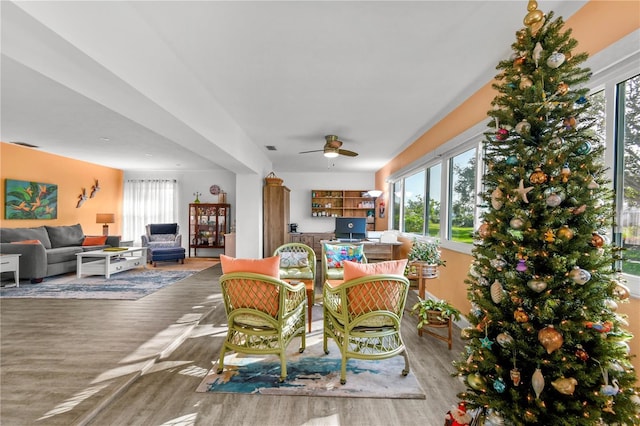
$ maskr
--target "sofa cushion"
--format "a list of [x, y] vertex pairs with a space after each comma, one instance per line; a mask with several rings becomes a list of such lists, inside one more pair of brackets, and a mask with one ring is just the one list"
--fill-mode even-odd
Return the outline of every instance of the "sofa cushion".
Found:
[[166, 224], [150, 224], [147, 226], [149, 235], [156, 234], [177, 234], [179, 228], [177, 223], [170, 223]]
[[0, 231], [0, 242], [5, 243], [9, 243], [17, 241], [23, 241], [37, 239], [42, 243], [45, 249], [50, 249], [52, 245], [45, 227], [41, 226], [42, 227], [26, 228], [2, 228]]
[[78, 246], [82, 245], [84, 238], [84, 234], [80, 223], [75, 225], [67, 226], [45, 226], [51, 242], [51, 248]]
[[103, 236], [85, 236], [83, 241], [82, 244], [84, 246], [92, 246], [105, 245], [107, 238], [106, 234]]
[[174, 242], [176, 238], [176, 234], [151, 234], [149, 237], [149, 241], [154, 242]]
[[60, 263], [77, 260], [76, 253], [79, 253], [83, 251], [82, 246], [75, 246], [73, 247], [65, 247], [53, 248], [46, 251], [47, 257], [47, 264], [51, 264]]

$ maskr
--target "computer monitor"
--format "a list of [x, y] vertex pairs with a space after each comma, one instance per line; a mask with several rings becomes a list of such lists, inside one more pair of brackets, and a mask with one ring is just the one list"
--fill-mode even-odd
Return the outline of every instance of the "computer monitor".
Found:
[[366, 229], [367, 223], [365, 217], [337, 217], [335, 220], [335, 238], [342, 241], [358, 241], [366, 239]]

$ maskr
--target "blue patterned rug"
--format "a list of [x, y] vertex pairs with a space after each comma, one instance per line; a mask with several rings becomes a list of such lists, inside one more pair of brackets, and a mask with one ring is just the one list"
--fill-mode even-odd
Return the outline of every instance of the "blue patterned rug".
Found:
[[47, 278], [42, 282], [37, 284], [32, 284], [28, 281], [22, 281], [19, 287], [4, 287], [0, 289], [0, 298], [49, 298], [72, 299], [103, 299], [136, 300], [186, 278], [199, 271], [148, 269], [139, 268], [114, 274], [108, 279], [101, 276], [88, 276], [77, 279], [74, 274], [57, 277]]
[[318, 331], [307, 335], [307, 347], [301, 355], [298, 351], [300, 338], [294, 339], [288, 347], [287, 360], [287, 381], [279, 384], [280, 362], [276, 356], [262, 356], [227, 353], [223, 373], [217, 374], [217, 361], [196, 390], [198, 392], [238, 393], [248, 394], [347, 397], [422, 399], [426, 399], [425, 394], [413, 373], [405, 377], [401, 373], [404, 367], [404, 358], [400, 356], [378, 361], [348, 360], [347, 367], [347, 382], [344, 386], [340, 384], [341, 357], [339, 351], [333, 340], [329, 340], [329, 354], [325, 355], [322, 346], [322, 332]]

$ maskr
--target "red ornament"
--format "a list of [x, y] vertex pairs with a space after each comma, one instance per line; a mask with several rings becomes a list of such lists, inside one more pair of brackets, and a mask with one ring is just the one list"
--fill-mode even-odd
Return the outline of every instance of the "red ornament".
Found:
[[575, 353], [576, 357], [580, 360], [586, 362], [590, 357], [586, 351], [585, 351], [581, 345], [578, 345], [576, 350]]
[[505, 128], [501, 128], [497, 130], [496, 135], [496, 139], [500, 141], [503, 141], [507, 139], [509, 133], [508, 130], [504, 129]]

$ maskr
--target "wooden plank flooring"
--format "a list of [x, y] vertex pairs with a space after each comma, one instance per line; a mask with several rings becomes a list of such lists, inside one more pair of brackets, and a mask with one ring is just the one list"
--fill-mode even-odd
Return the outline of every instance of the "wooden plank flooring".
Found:
[[[211, 268], [137, 301], [37, 299], [4, 299], [0, 301], [0, 422], [4, 425], [264, 425], [408, 425], [439, 426], [443, 424], [444, 414], [457, 403], [456, 393], [464, 389], [459, 380], [449, 375], [453, 368], [450, 361], [458, 358], [464, 348], [456, 328], [453, 350], [449, 351], [445, 342], [427, 336], [419, 337], [415, 329], [416, 319], [406, 314], [403, 320], [403, 337], [410, 352], [412, 372], [417, 376], [427, 396], [427, 400], [415, 400], [211, 394], [195, 393], [196, 388], [217, 357], [225, 332], [225, 316], [216, 279], [218, 268]], [[321, 318], [314, 317], [313, 333], [321, 332]], [[412, 290], [406, 306], [411, 306], [418, 298]]]

